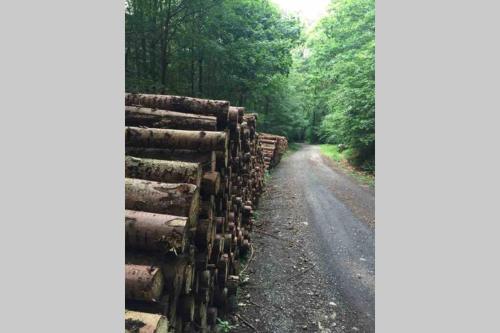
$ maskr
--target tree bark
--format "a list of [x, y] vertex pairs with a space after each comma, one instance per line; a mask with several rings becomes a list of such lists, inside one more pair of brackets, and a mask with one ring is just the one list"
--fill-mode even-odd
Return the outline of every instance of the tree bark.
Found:
[[168, 333], [168, 321], [166, 317], [156, 314], [145, 313], [126, 310], [125, 313], [125, 333]]
[[125, 96], [125, 105], [130, 106], [141, 106], [166, 110], [191, 113], [214, 116], [221, 118], [225, 117], [227, 120], [227, 116], [229, 109], [229, 102], [227, 101], [203, 99], [180, 96], [164, 95], [142, 94], [133, 94], [127, 93]]
[[188, 222], [186, 217], [182, 217], [127, 210], [125, 212], [125, 240], [126, 248], [129, 249], [164, 253], [170, 249], [174, 249], [179, 252], [183, 252], [186, 245], [186, 227]]
[[216, 170], [216, 155], [215, 151], [202, 153], [194, 150], [176, 150], [156, 148], [130, 147], [126, 147], [126, 154], [132, 156], [140, 158], [147, 158], [151, 159], [179, 161], [197, 163], [201, 164], [203, 171], [207, 172]]
[[223, 151], [227, 151], [228, 145], [228, 136], [226, 132], [214, 132], [158, 129], [151, 128], [147, 129], [135, 127], [126, 127], [125, 134], [125, 138], [126, 146], [137, 147], [179, 149], [196, 150], [200, 152]]
[[166, 183], [186, 183], [193, 184], [199, 187], [201, 183], [202, 173], [202, 169], [200, 163], [195, 163], [149, 159], [143, 159], [129, 156], [125, 156], [125, 176], [129, 178], [135, 178]]
[[155, 128], [181, 129], [186, 130], [198, 130], [217, 131], [217, 121], [216, 117], [171, 111], [132, 106], [125, 106], [125, 122], [126, 126], [143, 126]]
[[163, 273], [159, 267], [146, 265], [126, 265], [125, 272], [125, 295], [127, 299], [146, 301], [156, 301], [160, 299], [163, 291], [164, 283]]
[[179, 184], [162, 183], [137, 179], [125, 178], [125, 208], [131, 210], [143, 211], [147, 212], [187, 217], [190, 226], [196, 223], [199, 207], [199, 192], [197, 186], [183, 183]]
[[236, 129], [237, 124], [241, 122], [240, 117], [240, 113], [239, 108], [235, 107], [231, 107], [229, 108], [228, 117], [228, 122], [230, 126], [232, 129]]

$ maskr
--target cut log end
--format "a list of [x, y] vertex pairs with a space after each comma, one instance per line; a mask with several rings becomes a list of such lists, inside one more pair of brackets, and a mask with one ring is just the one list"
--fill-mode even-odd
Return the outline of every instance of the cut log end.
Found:
[[125, 333], [168, 333], [168, 322], [167, 318], [161, 315], [133, 311], [125, 310]]

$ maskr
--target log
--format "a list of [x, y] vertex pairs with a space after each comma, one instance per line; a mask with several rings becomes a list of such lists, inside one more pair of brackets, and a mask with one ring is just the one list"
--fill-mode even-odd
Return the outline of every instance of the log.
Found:
[[163, 253], [173, 249], [182, 253], [186, 246], [186, 227], [188, 223], [187, 218], [170, 215], [149, 213], [145, 212], [125, 210], [125, 240], [126, 248], [137, 250], [156, 252]]
[[229, 124], [232, 129], [236, 129], [237, 125], [239, 122], [239, 112], [238, 108], [234, 107], [230, 107], [229, 110], [228, 116], [228, 120]]
[[201, 194], [205, 196], [212, 195], [216, 195], [219, 193], [220, 189], [220, 176], [219, 172], [205, 172], [203, 175], [201, 185]]
[[125, 106], [125, 126], [142, 126], [156, 128], [183, 129], [186, 130], [198, 130], [217, 131], [217, 119], [216, 117], [171, 111], [140, 107], [130, 106]]
[[194, 163], [175, 161], [148, 159], [137, 158], [130, 156], [125, 156], [125, 176], [129, 178], [135, 178], [161, 182], [166, 183], [186, 183], [193, 184], [199, 187], [201, 183], [202, 173], [202, 166], [198, 163]]
[[154, 213], [188, 217], [188, 226], [195, 225], [199, 209], [199, 191], [196, 185], [181, 183], [176, 184], [164, 183], [137, 179], [125, 178], [125, 208], [131, 210], [142, 211]]
[[276, 140], [268, 139], [262, 139], [258, 141], [262, 142], [260, 143], [267, 144], [276, 145]]
[[208, 198], [208, 199], [201, 201], [199, 213], [199, 218], [213, 219], [214, 218], [215, 208], [215, 199], [213, 195]]
[[141, 94], [135, 94], [127, 93], [125, 96], [125, 105], [129, 106], [138, 105], [151, 108], [157, 108], [165, 110], [171, 110], [175, 111], [206, 115], [212, 115], [216, 116], [223, 115], [227, 115], [229, 108], [229, 101], [202, 99], [181, 96], [163, 95]]
[[146, 265], [126, 265], [125, 272], [125, 295], [127, 299], [146, 301], [156, 301], [160, 299], [163, 291], [164, 283], [163, 273], [159, 267]]
[[194, 320], [195, 310], [195, 301], [193, 296], [191, 295], [184, 295], [180, 298], [179, 302], [180, 314], [183, 320], [186, 321], [190, 322]]
[[[193, 259], [187, 255], [171, 255], [163, 257], [155, 257], [141, 253], [142, 254], [126, 252], [125, 261], [127, 265], [139, 265], [149, 267], [159, 267], [162, 271], [164, 279], [164, 290], [170, 297], [170, 304], [176, 304], [179, 295], [189, 293], [192, 288], [193, 277], [188, 275], [192, 273], [193, 266], [191, 262]], [[171, 309], [176, 307], [175, 305], [170, 307]], [[169, 318], [173, 318], [170, 315]]]
[[198, 225], [196, 229], [195, 239], [195, 243], [198, 248], [201, 252], [211, 246], [213, 242], [212, 237], [212, 232], [213, 234], [212, 228], [214, 228], [213, 224], [213, 220], [209, 219], [201, 219], [198, 221]]
[[214, 295], [214, 299], [213, 301], [215, 305], [219, 308], [225, 309], [226, 305], [227, 305], [228, 289], [224, 287], [220, 286], [215, 287]]
[[184, 272], [184, 279], [182, 289], [182, 293], [186, 295], [190, 294], [194, 286], [194, 277], [195, 279], [194, 265], [187, 261], [184, 261], [181, 267], [185, 267]]
[[229, 159], [229, 154], [226, 152], [228, 151], [217, 151], [215, 152], [216, 158], [216, 167], [214, 171], [220, 171], [228, 167]]
[[210, 325], [216, 325], [217, 323], [217, 315], [218, 311], [216, 307], [208, 307], [207, 312], [207, 323]]
[[207, 311], [208, 307], [206, 303], [202, 301], [198, 302], [197, 302], [196, 306], [195, 321], [198, 327], [202, 328], [206, 328], [207, 326]]
[[195, 131], [179, 130], [163, 129], [131, 127], [126, 127], [125, 132], [125, 138], [126, 146], [137, 147], [158, 148], [195, 150], [199, 152], [227, 151], [228, 145], [228, 134], [225, 132], [215, 132]]
[[141, 312], [159, 314], [167, 316], [169, 312], [169, 296], [164, 294], [159, 301], [155, 302], [142, 301], [132, 300], [125, 300], [125, 308], [129, 310], [137, 311]]
[[239, 284], [240, 281], [239, 276], [233, 275], [229, 275], [227, 279], [227, 283], [228, 293], [230, 295], [236, 295]]
[[163, 160], [171, 160], [196, 163], [200, 163], [202, 167], [203, 171], [216, 171], [216, 152], [214, 151], [201, 153], [201, 152], [190, 150], [178, 150], [155, 148], [133, 147], [126, 147], [126, 154], [132, 156], [140, 158], [145, 158]]
[[161, 315], [125, 310], [125, 333], [168, 333], [168, 322], [167, 318]]

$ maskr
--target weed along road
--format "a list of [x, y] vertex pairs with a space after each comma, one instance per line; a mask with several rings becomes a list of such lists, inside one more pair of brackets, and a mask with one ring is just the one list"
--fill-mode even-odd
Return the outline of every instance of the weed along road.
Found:
[[254, 253], [245, 272], [248, 278], [240, 293], [240, 315], [235, 332], [374, 332], [375, 282], [374, 245], [374, 191], [361, 185], [336, 167], [335, 163], [320, 154], [319, 146], [301, 145], [299, 150], [284, 158], [272, 173], [260, 203], [254, 236]]

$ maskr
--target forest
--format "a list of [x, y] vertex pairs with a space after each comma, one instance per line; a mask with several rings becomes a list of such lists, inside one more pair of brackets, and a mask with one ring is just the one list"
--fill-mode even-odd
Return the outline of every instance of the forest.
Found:
[[297, 17], [283, 14], [273, 2], [268, 0], [127, 0], [125, 16], [125, 42], [126, 92], [135, 92], [168, 94], [228, 100], [234, 105], [243, 106], [259, 115], [259, 130], [287, 136], [290, 141], [335, 144], [349, 151], [349, 160], [353, 165], [371, 173], [375, 170], [375, 0], [332, 0], [327, 14], [313, 27], [307, 26]]

